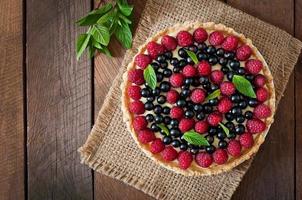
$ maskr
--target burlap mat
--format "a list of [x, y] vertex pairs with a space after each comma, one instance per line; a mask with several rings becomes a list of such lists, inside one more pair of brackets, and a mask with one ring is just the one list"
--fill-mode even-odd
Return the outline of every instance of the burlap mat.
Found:
[[154, 164], [152, 160], [146, 157], [140, 150], [135, 143], [122, 120], [121, 104], [120, 100], [121, 94], [120, 88], [121, 76], [125, 69], [125, 65], [130, 61], [135, 53], [138, 46], [144, 43], [147, 37], [164, 28], [180, 22], [201, 20], [203, 22], [213, 21], [217, 23], [222, 23], [251, 38], [266, 60], [273, 74], [276, 89], [277, 105], [281, 97], [287, 82], [296, 62], [302, 46], [302, 43], [285, 32], [275, 27], [217, 1], [211, 0], [196, 1], [186, 0], [149, 0], [147, 3], [136, 32], [133, 48], [126, 53], [122, 68], [114, 82], [99, 114], [96, 122], [85, 144], [79, 149], [82, 162], [97, 171], [120, 180], [158, 199], [192, 199], [230, 199], [233, 193], [250, 165], [251, 161], [246, 162], [230, 172], [208, 177], [186, 177], [174, 173], [159, 166]]

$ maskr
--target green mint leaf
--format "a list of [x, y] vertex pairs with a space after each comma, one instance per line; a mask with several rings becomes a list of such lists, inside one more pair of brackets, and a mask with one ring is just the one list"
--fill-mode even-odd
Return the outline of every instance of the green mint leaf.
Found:
[[110, 40], [110, 36], [109, 29], [107, 27], [100, 25], [96, 25], [91, 29], [94, 29], [90, 32], [92, 32], [92, 35], [95, 40], [103, 45], [107, 46]]
[[125, 16], [121, 14], [118, 15], [120, 19], [124, 21], [124, 22], [128, 24], [132, 24], [131, 20], [130, 20]]
[[132, 35], [129, 25], [125, 23], [122, 23], [122, 26], [117, 25], [115, 31], [115, 35], [118, 40], [123, 46], [123, 47], [127, 49], [131, 48], [132, 44]]
[[77, 59], [78, 61], [80, 57], [88, 45], [89, 44], [90, 36], [89, 34], [82, 34], [78, 37], [76, 47]]
[[214, 91], [206, 97], [205, 101], [207, 101], [211, 99], [214, 99], [220, 96], [221, 94], [221, 93], [220, 89], [218, 89]]
[[95, 50], [96, 50], [92, 44], [90, 44], [88, 49], [89, 51], [89, 58], [92, 58], [94, 56]]
[[182, 137], [185, 140], [189, 143], [197, 146], [208, 146], [210, 145], [206, 138], [202, 135], [192, 130], [189, 131], [184, 133]]
[[92, 37], [92, 46], [98, 49], [102, 49], [102, 45], [99, 43]]
[[123, 1], [119, 1], [121, 0], [117, 1], [118, 7], [122, 14], [126, 16], [130, 16], [132, 12], [133, 8], [133, 6], [128, 4], [126, 3], [128, 2]]
[[102, 15], [106, 13], [112, 9], [113, 7], [111, 3], [108, 3], [104, 5], [103, 6], [96, 10], [95, 11], [96, 14], [101, 14]]
[[188, 55], [193, 61], [196, 65], [198, 62], [198, 60], [196, 54], [194, 52], [187, 50], [185, 50]]
[[224, 125], [224, 124], [220, 123], [219, 124], [222, 128], [225, 133], [226, 133], [227, 137], [229, 137], [230, 133], [229, 129]]
[[96, 23], [98, 24], [111, 23], [111, 22], [113, 19], [115, 14], [114, 10], [110, 10], [112, 11], [108, 12], [101, 17], [100, 17]]
[[148, 67], [144, 69], [144, 78], [146, 82], [150, 88], [155, 89], [156, 87], [157, 81], [156, 74], [152, 66], [150, 65], [148, 65]]
[[232, 83], [233, 82], [235, 86], [238, 91], [246, 96], [254, 98], [256, 98], [256, 95], [253, 89], [252, 85], [247, 79], [242, 76], [238, 75], [234, 75], [232, 79]]
[[162, 131], [163, 129], [163, 131], [167, 136], [171, 134], [170, 133], [167, 127], [163, 124], [159, 124], [157, 125]]

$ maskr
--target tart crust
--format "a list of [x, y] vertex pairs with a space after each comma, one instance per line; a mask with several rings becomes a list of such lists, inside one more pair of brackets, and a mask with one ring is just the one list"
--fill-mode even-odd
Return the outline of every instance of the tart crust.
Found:
[[216, 24], [213, 22], [208, 22], [204, 23], [200, 22], [186, 22], [182, 24], [178, 24], [160, 31], [150, 38], [142, 45], [138, 49], [137, 55], [145, 52], [147, 43], [151, 41], [157, 41], [166, 34], [175, 36], [180, 31], [185, 30], [187, 31], [194, 30], [200, 27], [204, 28], [207, 32], [212, 31], [220, 31], [226, 34], [237, 36], [241, 42], [250, 46], [251, 47], [253, 56], [262, 61], [263, 63], [263, 67], [262, 71], [267, 80], [266, 86], [271, 97], [265, 102], [271, 109], [272, 115], [264, 120], [266, 124], [266, 129], [263, 133], [254, 134], [254, 145], [248, 149], [243, 149], [241, 156], [235, 158], [230, 156], [227, 162], [221, 166], [214, 163], [208, 168], [200, 168], [194, 160], [188, 169], [183, 170], [178, 167], [177, 161], [168, 162], [163, 160], [159, 154], [152, 154], [149, 149], [149, 144], [144, 144], [140, 143], [132, 125], [133, 119], [133, 115], [129, 111], [128, 105], [130, 99], [127, 94], [127, 89], [131, 84], [128, 80], [127, 75], [129, 70], [135, 68], [134, 59], [128, 64], [127, 70], [123, 75], [123, 80], [121, 85], [122, 95], [122, 103], [123, 121], [126, 123], [127, 127], [138, 146], [146, 155], [158, 164], [177, 173], [187, 176], [195, 176], [212, 175], [228, 171], [254, 156], [264, 141], [266, 136], [273, 121], [273, 116], [275, 112], [275, 90], [272, 76], [267, 64], [257, 48], [253, 45], [251, 40], [242, 34], [238, 33], [233, 29], [221, 24]]

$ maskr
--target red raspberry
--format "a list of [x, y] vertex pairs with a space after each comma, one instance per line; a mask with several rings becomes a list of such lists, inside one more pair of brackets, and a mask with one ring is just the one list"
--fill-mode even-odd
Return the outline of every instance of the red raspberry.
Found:
[[139, 86], [131, 85], [133, 86], [129, 86], [127, 90], [127, 93], [129, 97], [135, 100], [139, 100], [141, 97], [141, 88]]
[[176, 87], [181, 87], [183, 84], [184, 80], [184, 76], [182, 74], [178, 73], [174, 73], [170, 78], [170, 82], [172, 86], [178, 88]]
[[180, 107], [174, 106], [176, 107], [173, 107], [171, 108], [170, 113], [171, 118], [177, 119], [181, 119], [183, 117], [184, 113], [183, 109]]
[[230, 155], [234, 157], [237, 157], [241, 155], [241, 146], [239, 141], [237, 140], [236, 140], [232, 139], [234, 140], [230, 140], [228, 145], [227, 150]]
[[140, 101], [135, 101], [131, 102], [129, 106], [129, 110], [131, 113], [138, 114], [143, 114], [145, 111], [144, 104]]
[[201, 167], [206, 168], [210, 166], [213, 162], [213, 158], [210, 154], [203, 152], [198, 153], [195, 157], [195, 160], [197, 164]]
[[247, 121], [246, 126], [249, 132], [253, 134], [255, 133], [259, 133], [263, 132], [266, 128], [266, 124], [262, 121], [259, 119], [251, 119]]
[[181, 169], [185, 169], [189, 168], [193, 160], [193, 158], [192, 154], [187, 151], [183, 151], [179, 153], [178, 158], [179, 166]]
[[179, 127], [180, 131], [184, 133], [185, 132], [191, 130], [194, 126], [195, 122], [194, 119], [190, 119], [185, 118], [181, 119], [179, 123]]
[[179, 45], [183, 47], [192, 45], [193, 43], [193, 36], [187, 31], [180, 31], [177, 35], [176, 37], [178, 44]]
[[213, 158], [214, 162], [218, 164], [218, 165], [225, 164], [223, 163], [227, 162], [228, 158], [228, 155], [226, 151], [222, 149], [217, 149], [213, 154]]
[[152, 59], [147, 55], [143, 54], [140, 54], [136, 56], [134, 61], [136, 65], [143, 69], [144, 69], [151, 63]]
[[134, 118], [133, 125], [134, 129], [137, 131], [145, 129], [147, 127], [148, 123], [144, 116], [137, 116]]
[[206, 92], [202, 89], [198, 88], [199, 89], [194, 89], [193, 92], [192, 92], [190, 97], [193, 102], [196, 103], [201, 103], [205, 100], [206, 96]]
[[172, 161], [176, 159], [178, 155], [177, 151], [171, 146], [169, 146], [165, 148], [161, 153], [162, 158], [167, 161]]
[[256, 106], [253, 112], [254, 116], [260, 119], [269, 117], [270, 115], [271, 117], [272, 112], [271, 114], [271, 109], [268, 105], [264, 104], [260, 104]]
[[144, 144], [146, 144], [156, 139], [155, 135], [154, 134], [151, 130], [147, 129], [139, 131], [138, 136], [139, 141]]
[[262, 88], [258, 88], [256, 91], [256, 96], [258, 101], [263, 102], [267, 100], [269, 96], [269, 94], [267, 90], [265, 88], [261, 87]]
[[222, 71], [218, 70], [215, 70], [211, 72], [210, 78], [213, 83], [218, 85], [219, 84], [223, 81], [224, 75]]
[[263, 87], [266, 83], [267, 81], [265, 76], [261, 74], [259, 74], [255, 76], [254, 81], [254, 85], [257, 87]]
[[241, 61], [245, 61], [246, 60], [250, 57], [252, 53], [252, 49], [247, 45], [243, 45], [239, 47], [236, 51], [236, 56], [237, 60]]
[[198, 121], [195, 125], [195, 131], [202, 134], [202, 133], [206, 133], [208, 131], [209, 127], [208, 123], [205, 121]]
[[238, 45], [238, 38], [235, 36], [227, 36], [224, 40], [222, 44], [222, 48], [225, 50], [230, 51], [232, 51], [236, 49]]
[[220, 99], [217, 107], [219, 112], [224, 114], [225, 113], [226, 113], [231, 110], [232, 106], [232, 102], [228, 97], [224, 97]]
[[249, 59], [251, 60], [246, 61], [245, 65], [245, 69], [248, 70], [246, 71], [254, 75], [258, 74], [262, 69], [263, 65], [261, 61], [259, 60], [253, 59]]
[[229, 96], [235, 93], [236, 89], [234, 84], [233, 83], [228, 81], [225, 81], [221, 83], [220, 86], [220, 90], [223, 95], [225, 95]]
[[203, 42], [207, 40], [208, 36], [208, 34], [206, 30], [202, 28], [198, 28], [194, 31], [193, 36], [195, 41], [201, 43], [199, 42]]
[[171, 89], [173, 90], [168, 91], [167, 94], [167, 102], [171, 104], [172, 104], [176, 103], [179, 98], [179, 93], [175, 90]]
[[209, 43], [215, 46], [218, 45], [223, 44], [221, 43], [225, 40], [224, 39], [223, 33], [222, 33], [218, 31], [215, 31], [211, 33], [209, 37]]
[[222, 117], [221, 113], [217, 112], [212, 112], [214, 113], [209, 114], [207, 118], [207, 122], [212, 126], [218, 126], [218, 124], [222, 121], [223, 117]]
[[128, 74], [128, 80], [133, 83], [137, 85], [142, 85], [145, 81], [143, 75], [143, 70], [139, 69], [133, 69], [129, 71]]
[[150, 151], [154, 154], [155, 154], [159, 153], [163, 151], [165, 147], [164, 143], [161, 141], [162, 140], [158, 138], [156, 139], [151, 143], [150, 147]]
[[247, 132], [245, 133], [244, 133], [241, 135], [240, 135], [239, 139], [241, 146], [245, 148], [249, 148], [253, 146], [254, 142], [252, 134], [251, 134]]
[[148, 54], [152, 57], [150, 58], [154, 58], [156, 57], [160, 54], [164, 53], [165, 52], [165, 48], [161, 45], [156, 43], [157, 42], [152, 41], [147, 44], [147, 48]]
[[176, 49], [177, 45], [177, 42], [175, 38], [168, 35], [164, 35], [166, 36], [163, 36], [161, 40], [161, 44], [168, 50], [172, 50], [171, 51]]
[[201, 61], [198, 65], [197, 68], [199, 75], [203, 76], [207, 76], [210, 75], [211, 71], [211, 65], [206, 61], [205, 60]]
[[186, 77], [193, 77], [197, 75], [197, 70], [194, 66], [190, 65], [186, 65], [183, 69], [183, 75]]

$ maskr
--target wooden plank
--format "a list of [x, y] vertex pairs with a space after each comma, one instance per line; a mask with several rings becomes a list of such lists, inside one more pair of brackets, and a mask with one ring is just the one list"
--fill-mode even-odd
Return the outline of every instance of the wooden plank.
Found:
[[91, 88], [92, 83], [91, 76], [91, 63], [85, 55], [79, 62], [76, 61], [75, 50], [75, 45], [76, 37], [81, 33], [85, 31], [85, 28], [78, 28], [75, 23], [76, 20], [87, 13], [91, 8], [91, 4], [90, 0], [62, 0], [58, 1], [38, 0], [27, 0], [27, 61], [28, 139], [27, 145], [28, 149], [28, 199], [93, 199], [93, 195], [92, 172], [88, 167], [80, 164], [80, 159], [77, 150], [85, 141], [90, 130], [91, 126], [92, 93]]
[[[271, 128], [270, 133], [265, 143], [256, 157], [251, 167], [244, 178], [238, 189], [234, 194], [233, 199], [294, 199], [294, 150], [294, 143], [295, 119], [293, 114], [295, 110], [294, 103], [294, 76], [291, 76], [290, 80], [283, 98], [278, 108], [276, 115], [275, 121]], [[263, 20], [273, 24], [293, 34], [294, 28], [294, 1], [283, 0], [279, 0], [277, 4], [274, 0], [266, 0], [260, 1], [254, 0], [248, 1], [228, 0], [229, 4]]]
[[23, 118], [24, 114], [23, 99], [23, 44], [22, 40], [23, 36], [22, 23], [22, 0], [2, 0], [0, 4], [0, 11], [1, 15], [0, 22], [0, 42], [1, 46], [0, 51], [0, 129], [0, 200], [13, 199], [24, 199], [24, 128], [24, 123]]

